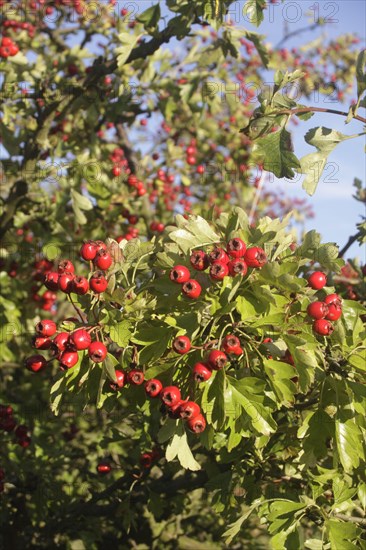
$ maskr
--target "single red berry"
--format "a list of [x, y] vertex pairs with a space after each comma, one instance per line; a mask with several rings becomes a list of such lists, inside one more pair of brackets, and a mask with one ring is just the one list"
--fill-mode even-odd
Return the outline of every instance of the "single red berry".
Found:
[[54, 291], [58, 290], [58, 286], [59, 274], [56, 272], [48, 272], [45, 276], [44, 280], [44, 284], [49, 290]]
[[209, 259], [211, 263], [216, 262], [224, 263], [227, 264], [230, 260], [229, 256], [228, 256], [223, 248], [217, 247], [211, 251], [209, 255]]
[[112, 168], [112, 173], [114, 177], [119, 177], [122, 172], [122, 170], [120, 166], [117, 165]]
[[148, 396], [152, 398], [158, 397], [163, 387], [162, 383], [157, 379], [151, 379], [145, 382], [145, 391]]
[[309, 316], [315, 319], [321, 319], [325, 318], [328, 313], [328, 305], [323, 302], [319, 301], [315, 301], [315, 302], [309, 304], [307, 308], [307, 312]]
[[108, 286], [108, 282], [104, 275], [102, 271], [96, 271], [92, 276], [89, 281], [90, 289], [94, 292], [98, 294], [102, 293], [106, 290]]
[[172, 344], [172, 347], [175, 352], [183, 355], [184, 354], [188, 352], [191, 348], [191, 342], [188, 336], [179, 336], [174, 339], [174, 340]]
[[169, 276], [171, 281], [181, 284], [186, 283], [190, 278], [190, 273], [188, 268], [184, 266], [180, 265], [176, 265], [178, 266], [173, 267], [171, 271]]
[[248, 270], [248, 266], [247, 265], [243, 259], [238, 258], [233, 260], [228, 263], [229, 274], [233, 277], [237, 275], [245, 276], [246, 275]]
[[295, 363], [292, 355], [288, 349], [287, 349], [282, 359], [283, 362], [290, 364], [294, 366], [295, 366]]
[[75, 271], [75, 269], [73, 263], [69, 260], [63, 260], [59, 262], [58, 267], [58, 273], [61, 274], [66, 272], [70, 273], [74, 273]]
[[59, 361], [61, 366], [68, 369], [73, 367], [77, 364], [79, 357], [78, 353], [75, 351], [70, 351], [66, 350], [62, 352], [61, 352], [58, 358]]
[[11, 416], [13, 413], [13, 408], [10, 406], [4, 405], [0, 405], [0, 418], [5, 418], [3, 417]]
[[225, 263], [218, 261], [216, 261], [211, 264], [209, 271], [209, 274], [212, 280], [223, 280], [225, 276], [229, 275], [229, 268], [227, 263]]
[[192, 156], [187, 156], [186, 159], [187, 164], [191, 165], [191, 166], [195, 165], [197, 161], [196, 157], [191, 155]]
[[202, 250], [196, 250], [191, 254], [190, 258], [190, 262], [193, 268], [197, 270], [202, 271], [208, 268], [210, 261], [209, 256]]
[[328, 307], [328, 312], [324, 319], [326, 319], [330, 321], [335, 321], [339, 319], [341, 317], [342, 313], [342, 308], [338, 305], [334, 303], [330, 303]]
[[175, 386], [168, 386], [164, 388], [163, 388], [161, 392], [160, 393], [160, 397], [162, 401], [167, 407], [171, 408], [177, 405], [178, 403], [181, 399], [181, 394], [179, 388]]
[[50, 349], [50, 346], [51, 348], [53, 342], [52, 341], [49, 337], [38, 336], [34, 336], [32, 340], [32, 345], [35, 349], [44, 350]]
[[89, 332], [82, 328], [81, 328], [74, 331], [69, 337], [67, 346], [78, 351], [88, 349], [91, 343], [91, 337]]
[[324, 319], [318, 319], [320, 320], [315, 320], [313, 324], [313, 331], [320, 335], [326, 336], [331, 335], [334, 329], [332, 325], [328, 320]]
[[241, 344], [239, 338], [234, 335], [228, 334], [230, 335], [226, 335], [222, 342], [221, 347], [224, 352], [229, 353], [237, 354], [237, 353], [240, 348], [241, 351]]
[[26, 358], [25, 363], [26, 368], [32, 372], [37, 372], [44, 368], [46, 366], [47, 362], [46, 360], [43, 356], [39, 355], [33, 355], [33, 356]]
[[196, 168], [196, 172], [201, 175], [205, 172], [205, 166], [203, 165], [198, 165]]
[[233, 258], [242, 258], [244, 255], [246, 251], [246, 245], [242, 239], [238, 238], [232, 238], [228, 243], [226, 249], [229, 256]]
[[18, 443], [22, 448], [26, 448], [30, 446], [31, 442], [31, 438], [29, 436], [25, 436], [24, 438], [19, 439]]
[[58, 281], [58, 289], [67, 294], [68, 294], [72, 292], [72, 283], [75, 277], [74, 273], [69, 272], [65, 272], [61, 274], [60, 275]]
[[89, 289], [89, 284], [88, 280], [84, 277], [80, 276], [76, 276], [73, 280], [71, 284], [72, 292], [77, 294], [78, 295], [83, 295], [87, 293]]
[[182, 285], [182, 293], [187, 297], [191, 299], [196, 299], [200, 296], [202, 289], [200, 285], [197, 280], [192, 279], [190, 279]]
[[105, 250], [99, 250], [95, 258], [94, 262], [97, 268], [104, 271], [108, 270], [111, 266], [113, 262], [112, 259], [111, 255]]
[[327, 282], [327, 278], [326, 276], [323, 272], [317, 271], [311, 274], [308, 278], [308, 284], [311, 288], [315, 290], [319, 290], [323, 288], [326, 284]]
[[324, 301], [328, 306], [331, 304], [333, 304], [341, 308], [342, 306], [342, 299], [338, 294], [334, 293], [332, 294], [330, 294], [325, 297]]
[[151, 468], [155, 458], [152, 452], [145, 452], [147, 453], [143, 453], [140, 457], [140, 464], [142, 468], [147, 469]]
[[197, 415], [197, 416], [189, 418], [187, 422], [188, 427], [192, 432], [196, 433], [200, 433], [204, 431], [206, 427], [206, 422], [204, 418], [201, 414]]
[[201, 412], [200, 406], [195, 402], [193, 401], [185, 401], [179, 408], [179, 416], [184, 419], [187, 419], [198, 416]]
[[97, 252], [98, 248], [94, 241], [88, 241], [81, 246], [80, 253], [81, 256], [84, 260], [89, 261], [94, 260], [95, 257]]
[[144, 374], [142, 370], [138, 369], [133, 369], [127, 373], [127, 378], [128, 382], [134, 385], [141, 385], [144, 381]]
[[52, 342], [55, 347], [56, 345], [57, 350], [60, 351], [64, 351], [66, 348], [67, 343], [69, 339], [69, 333], [65, 332], [60, 332], [60, 333], [56, 335]]
[[0, 428], [9, 433], [13, 431], [16, 425], [16, 421], [12, 416], [8, 416], [10, 417], [3, 418], [0, 423]]
[[259, 268], [263, 266], [267, 261], [267, 257], [263, 249], [259, 247], [252, 247], [247, 249], [244, 255], [244, 260], [248, 267]]
[[97, 472], [100, 474], [106, 474], [110, 473], [111, 469], [111, 467], [109, 463], [105, 462], [102, 462], [97, 465]]
[[116, 382], [112, 381], [110, 384], [111, 389], [115, 390], [115, 391], [125, 386], [126, 382], [126, 373], [123, 371], [119, 370], [115, 370], [116, 380]]
[[90, 358], [93, 362], [102, 362], [105, 358], [107, 355], [107, 349], [105, 345], [101, 342], [99, 341], [95, 341], [90, 344], [90, 345], [88, 349], [88, 353]]
[[194, 380], [199, 383], [206, 381], [210, 378], [212, 374], [212, 370], [207, 364], [198, 362], [194, 366], [192, 371], [192, 375]]
[[26, 437], [28, 433], [28, 427], [24, 425], [18, 425], [14, 433], [16, 437], [21, 438]]
[[226, 355], [223, 351], [217, 350], [212, 350], [209, 354], [207, 359], [207, 363], [210, 368], [214, 370], [219, 370], [223, 369], [228, 361], [228, 359]]

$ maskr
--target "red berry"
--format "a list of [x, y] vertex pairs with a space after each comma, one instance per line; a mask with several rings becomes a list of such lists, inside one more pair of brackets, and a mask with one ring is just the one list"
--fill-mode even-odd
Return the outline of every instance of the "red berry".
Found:
[[196, 172], [201, 175], [205, 172], [205, 166], [203, 165], [198, 165], [196, 168]]
[[103, 462], [102, 462], [97, 465], [97, 472], [100, 474], [107, 474], [111, 471], [111, 467], [109, 463]]
[[99, 250], [95, 258], [94, 262], [97, 268], [104, 271], [108, 270], [112, 264], [113, 263], [111, 255], [105, 250]]
[[69, 339], [69, 333], [65, 332], [59, 332], [61, 333], [57, 334], [53, 340], [53, 345], [57, 346], [58, 351], [63, 351], [66, 349], [66, 345]]
[[341, 308], [342, 306], [342, 299], [338, 294], [334, 293], [332, 294], [330, 294], [325, 297], [324, 302], [328, 305], [333, 304]]
[[77, 364], [79, 357], [78, 353], [77, 352], [65, 350], [65, 351], [61, 352], [59, 356], [58, 357], [60, 363], [63, 368], [68, 368], [68, 369], [73, 367]]
[[197, 299], [200, 295], [202, 290], [200, 285], [197, 280], [191, 279], [190, 279], [182, 285], [182, 293], [187, 297], [191, 299]]
[[31, 438], [27, 436], [26, 436], [23, 438], [19, 439], [18, 444], [23, 448], [28, 448], [31, 443]]
[[207, 363], [210, 368], [214, 370], [219, 370], [223, 369], [228, 361], [228, 359], [226, 355], [223, 351], [217, 350], [212, 350], [209, 354], [207, 359]]
[[33, 355], [33, 356], [26, 358], [25, 363], [26, 368], [32, 372], [37, 372], [44, 368], [46, 366], [47, 362], [46, 360], [43, 356], [39, 355]]
[[328, 306], [324, 302], [316, 301], [317, 302], [310, 303], [307, 308], [307, 312], [309, 316], [315, 319], [321, 319], [325, 318], [328, 312]]
[[187, 156], [186, 160], [187, 164], [191, 165], [195, 165], [197, 161], [196, 158], [197, 157], [191, 156]]
[[44, 282], [44, 284], [49, 290], [54, 291], [58, 290], [58, 286], [59, 274], [56, 272], [50, 272], [45, 275]]
[[97, 252], [98, 248], [95, 242], [93, 241], [88, 241], [81, 246], [80, 253], [81, 256], [84, 260], [89, 261], [94, 260], [95, 257]]
[[91, 277], [89, 282], [90, 288], [92, 291], [99, 294], [103, 292], [107, 289], [108, 285], [108, 281], [107, 280], [104, 276], [103, 272], [99, 271], [93, 273], [92, 277]]
[[154, 456], [153, 453], [149, 452], [145, 453], [143, 453], [140, 457], [140, 464], [142, 468], [147, 469], [151, 468], [152, 465], [154, 460]]
[[334, 329], [332, 325], [328, 320], [324, 319], [318, 319], [320, 320], [315, 320], [313, 324], [313, 331], [320, 335], [326, 336], [331, 335]]
[[158, 397], [163, 387], [162, 383], [157, 379], [151, 379], [145, 382], [145, 391], [148, 396], [152, 398]]
[[100, 341], [96, 341], [91, 343], [88, 349], [88, 353], [90, 358], [93, 362], [102, 362], [105, 358], [107, 354], [107, 349], [105, 345]]
[[244, 260], [247, 265], [247, 266], [257, 268], [262, 267], [267, 261], [267, 257], [263, 249], [259, 247], [252, 247], [247, 249], [244, 255]]
[[192, 372], [193, 378], [196, 382], [200, 383], [206, 381], [211, 377], [212, 373], [212, 371], [210, 367], [206, 364], [198, 362], [194, 366]]
[[184, 419], [188, 419], [199, 415], [201, 411], [200, 407], [196, 402], [192, 401], [185, 401], [179, 408], [179, 416]]
[[202, 250], [196, 250], [191, 254], [190, 258], [190, 262], [193, 268], [200, 271], [206, 270], [210, 263], [209, 256]]
[[330, 303], [328, 307], [328, 312], [324, 319], [326, 319], [330, 321], [335, 321], [339, 319], [341, 317], [342, 313], [342, 308], [338, 305], [334, 303]]
[[191, 348], [191, 342], [188, 336], [179, 336], [174, 339], [174, 340], [172, 344], [172, 347], [175, 352], [183, 355], [184, 354], [188, 352]]
[[228, 334], [223, 340], [221, 346], [223, 351], [227, 353], [239, 354], [239, 349], [240, 351], [240, 355], [242, 351], [240, 341], [238, 337]]
[[246, 245], [242, 239], [238, 238], [233, 238], [228, 242], [227, 247], [227, 252], [230, 257], [235, 258], [239, 258], [243, 257], [246, 251]]
[[58, 265], [58, 273], [61, 274], [66, 272], [70, 273], [74, 273], [76, 271], [75, 270], [74, 266], [70, 260], [62, 260]]
[[224, 263], [228, 263], [230, 259], [228, 255], [226, 253], [224, 249], [217, 247], [210, 252], [209, 257], [211, 263], [216, 262]]
[[247, 273], [248, 269], [247, 265], [243, 259], [238, 258], [233, 260], [228, 263], [229, 274], [233, 277], [237, 275], [245, 276]]
[[115, 390], [115, 391], [123, 387], [126, 383], [126, 373], [123, 371], [119, 370], [115, 370], [116, 380], [116, 382], [112, 381], [110, 384], [111, 389]]
[[216, 261], [211, 264], [209, 272], [211, 279], [216, 280], [223, 280], [225, 276], [229, 275], [229, 268], [227, 263], [225, 263], [218, 261]]
[[204, 431], [206, 427], [206, 422], [204, 418], [201, 414], [200, 414], [196, 416], [188, 419], [187, 423], [188, 427], [192, 432], [196, 433], [200, 433]]
[[28, 431], [28, 427], [24, 425], [18, 425], [15, 431], [15, 436], [19, 438], [23, 438], [27, 436]]
[[327, 281], [326, 275], [323, 272], [317, 271], [313, 273], [308, 277], [308, 284], [311, 288], [315, 290], [319, 290], [323, 288], [326, 285]]
[[138, 369], [132, 369], [132, 370], [128, 372], [127, 376], [128, 382], [134, 385], [141, 385], [144, 381], [144, 374], [142, 370]]
[[7, 417], [2, 419], [0, 424], [0, 428], [9, 433], [13, 431], [16, 425], [16, 423], [15, 419], [11, 416]]
[[112, 170], [112, 172], [113, 176], [117, 177], [121, 175], [122, 170], [120, 166], [114, 166]]
[[175, 386], [168, 386], [164, 388], [163, 388], [161, 392], [160, 393], [160, 397], [163, 402], [167, 407], [171, 408], [177, 405], [178, 403], [181, 399], [181, 394], [179, 388]]
[[72, 292], [72, 283], [75, 277], [74, 273], [68, 272], [64, 272], [59, 276], [58, 285], [59, 290], [68, 294]]
[[89, 333], [85, 329], [81, 328], [74, 331], [70, 336], [68, 342], [69, 347], [78, 351], [88, 349], [91, 343], [91, 337]]
[[173, 267], [171, 271], [170, 272], [170, 280], [177, 283], [182, 284], [187, 282], [190, 278], [190, 273], [188, 268], [184, 266], [180, 265], [176, 265], [178, 266]]
[[72, 292], [77, 294], [78, 295], [83, 295], [87, 293], [89, 289], [89, 285], [88, 280], [84, 277], [80, 276], [76, 276], [73, 280], [71, 284]]
[[35, 349], [46, 350], [51, 348], [53, 342], [52, 341], [49, 337], [38, 336], [34, 336], [32, 340], [32, 345]]

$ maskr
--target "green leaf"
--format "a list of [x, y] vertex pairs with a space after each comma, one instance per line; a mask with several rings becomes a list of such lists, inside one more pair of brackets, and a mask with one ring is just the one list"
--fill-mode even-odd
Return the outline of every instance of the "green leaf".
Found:
[[267, 5], [266, 0], [247, 0], [247, 1], [243, 9], [243, 14], [248, 17], [250, 22], [254, 25], [258, 27], [262, 22], [264, 18], [263, 12]]
[[270, 380], [279, 402], [289, 408], [294, 401], [294, 395], [297, 391], [296, 386], [291, 379], [297, 375], [296, 368], [289, 364], [274, 360], [264, 360], [264, 365], [266, 373]]
[[251, 41], [255, 46], [259, 55], [264, 66], [264, 67], [268, 68], [269, 56], [268, 50], [265, 46], [265, 35], [262, 35], [254, 32], [246, 31], [245, 35], [247, 39]]
[[291, 150], [291, 138], [290, 133], [285, 129], [283, 128], [275, 132], [270, 133], [263, 137], [257, 139], [254, 144], [253, 149], [253, 155], [262, 162], [265, 170], [273, 173], [276, 177], [292, 179], [295, 174], [294, 170], [300, 170], [300, 164], [297, 158]]
[[132, 332], [131, 334], [130, 325], [131, 327], [130, 321], [124, 320], [110, 327], [110, 338], [119, 346], [123, 348], [127, 346], [129, 342]]
[[115, 53], [117, 56], [117, 63], [119, 70], [123, 67], [129, 56], [134, 47], [140, 38], [141, 38], [142, 34], [138, 35], [132, 35], [128, 33], [121, 33], [118, 35], [118, 39], [121, 44], [122, 45], [115, 48]]
[[339, 456], [342, 465], [346, 472], [352, 472], [353, 469], [358, 467], [360, 463], [360, 459], [365, 459], [365, 451], [362, 443], [364, 440], [363, 434], [357, 424], [351, 419], [343, 421], [336, 419], [335, 424], [336, 443]]
[[350, 541], [357, 539], [361, 534], [362, 530], [354, 524], [347, 522], [342, 522], [338, 520], [328, 520], [325, 522], [325, 526], [329, 532], [329, 538], [331, 545], [331, 550], [358, 550], [359, 546]]
[[156, 4], [157, 5], [152, 6], [136, 17], [136, 20], [143, 23], [145, 29], [149, 32], [156, 30], [161, 16], [160, 5]]
[[188, 469], [194, 471], [200, 470], [201, 468], [200, 464], [195, 460], [189, 447], [187, 439], [187, 435], [182, 424], [178, 424], [177, 430], [168, 446], [166, 450], [166, 458], [168, 462], [178, 458], [180, 463], [183, 468]]
[[322, 173], [326, 164], [328, 156], [339, 143], [350, 138], [355, 137], [345, 135], [335, 130], [324, 127], [317, 127], [308, 131], [305, 136], [305, 141], [316, 148], [318, 152], [308, 154], [300, 159], [301, 171], [306, 176], [303, 182], [302, 186], [309, 195], [313, 195], [315, 191]]
[[362, 50], [357, 57], [356, 66], [357, 91], [358, 99], [366, 89], [366, 50]]
[[243, 524], [248, 518], [256, 507], [260, 504], [260, 500], [256, 500], [250, 507], [240, 518], [233, 523], [229, 525], [227, 530], [222, 535], [225, 539], [225, 544], [230, 545], [233, 540], [240, 530]]
[[233, 401], [238, 403], [249, 418], [254, 429], [259, 433], [263, 435], [268, 435], [274, 432], [276, 425], [267, 408], [259, 401], [257, 396], [253, 396], [250, 392], [250, 387], [247, 387], [248, 379], [245, 379], [238, 381], [230, 377], [227, 377], [232, 394]]
[[114, 382], [118, 381], [117, 380], [115, 372], [115, 367], [119, 364], [117, 359], [112, 355], [109, 352], [103, 363], [103, 368], [107, 374], [110, 379]]
[[75, 205], [82, 210], [89, 210], [93, 209], [93, 205], [90, 199], [83, 195], [73, 189], [71, 189], [71, 198], [73, 202], [74, 206]]

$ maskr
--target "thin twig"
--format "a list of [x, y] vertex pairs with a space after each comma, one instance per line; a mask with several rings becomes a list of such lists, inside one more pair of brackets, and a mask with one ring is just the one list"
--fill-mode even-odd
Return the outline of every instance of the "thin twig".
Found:
[[360, 232], [359, 232], [354, 235], [349, 237], [349, 239], [345, 245], [340, 251], [339, 253], [339, 257], [342, 258], [350, 247], [351, 247], [353, 243], [357, 241], [357, 240], [360, 236]]

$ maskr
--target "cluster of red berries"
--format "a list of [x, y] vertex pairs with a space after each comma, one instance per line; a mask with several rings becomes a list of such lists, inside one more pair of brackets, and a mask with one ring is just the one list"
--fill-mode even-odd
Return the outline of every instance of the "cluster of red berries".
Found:
[[[324, 336], [328, 336], [333, 333], [334, 328], [331, 321], [336, 321], [342, 316], [342, 298], [337, 294], [333, 293], [326, 296], [323, 301], [315, 301], [309, 304], [307, 311], [308, 315], [314, 319], [312, 327], [315, 333]], [[323, 272], [317, 271], [312, 273], [308, 279], [308, 283], [311, 288], [315, 290], [321, 290], [326, 284], [327, 280], [326, 276]]]
[[[237, 275], [246, 276], [249, 267], [256, 268], [262, 267], [267, 261], [267, 257], [263, 249], [259, 247], [252, 247], [248, 248], [242, 239], [235, 237], [228, 242], [225, 250], [220, 247], [216, 247], [208, 254], [203, 250], [196, 250], [191, 254], [190, 259], [191, 266], [198, 271], [203, 271], [209, 268], [209, 275], [212, 280], [217, 281], [223, 280], [225, 276], [230, 276], [234, 277]], [[196, 299], [200, 296], [202, 289], [198, 281], [192, 278], [189, 270], [186, 266], [180, 265], [176, 265], [170, 272], [170, 279], [176, 283], [182, 284], [182, 293], [189, 298]]]
[[[161, 457], [161, 453], [158, 448], [154, 448], [152, 451], [148, 451], [141, 454], [139, 462], [142, 469], [147, 470], [152, 467], [153, 463]], [[112, 467], [109, 460], [103, 460], [97, 464], [97, 472], [102, 475], [110, 473], [112, 469]]]
[[19, 47], [13, 42], [11, 38], [7, 37], [2, 37], [0, 45], [0, 57], [2, 58], [6, 58], [14, 56], [19, 52]]
[[[6, 405], [0, 404], [0, 429], [6, 432], [14, 434], [15, 440], [21, 447], [26, 448], [30, 445], [31, 439], [29, 435], [28, 436], [29, 431], [28, 427], [22, 424], [18, 424], [13, 414], [13, 409], [10, 405]], [[0, 493], [1, 491], [1, 482], [0, 484]]]
[[[48, 289], [41, 294], [40, 292], [41, 286], [36, 284], [31, 287], [32, 293], [32, 297], [34, 301], [40, 303], [41, 310], [55, 312], [55, 304], [57, 297], [54, 291]], [[46, 259], [43, 259], [35, 261], [34, 266], [35, 270], [32, 275], [34, 281], [43, 283], [47, 274], [52, 271], [53, 263]]]
[[130, 170], [128, 161], [125, 157], [125, 154], [123, 149], [117, 146], [112, 152], [109, 157], [113, 163], [112, 174], [115, 177], [119, 177], [124, 171], [126, 174], [130, 174]]
[[14, 20], [8, 19], [9, 20], [4, 20], [2, 24], [5, 30], [6, 29], [11, 29], [15, 31], [21, 30], [19, 31], [26, 30], [27, 32], [29, 37], [32, 38], [35, 36], [35, 26], [28, 22], [26, 22], [18, 20]]
[[211, 350], [204, 362], [197, 362], [192, 369], [192, 378], [198, 383], [207, 381], [211, 376], [213, 371], [223, 369], [229, 361], [228, 355], [233, 355], [240, 356], [243, 352], [239, 338], [232, 334], [228, 334], [223, 339], [220, 350]]
[[107, 348], [101, 341], [92, 341], [90, 333], [86, 328], [79, 328], [70, 333], [66, 332], [57, 332], [57, 327], [55, 322], [51, 320], [43, 320], [38, 323], [35, 328], [36, 332], [32, 343], [34, 348], [38, 350], [48, 350], [53, 354], [52, 358], [48, 360], [43, 355], [34, 355], [26, 358], [25, 363], [26, 368], [32, 372], [37, 372], [44, 369], [47, 364], [56, 358], [59, 362], [61, 370], [72, 368], [78, 363], [80, 351], [88, 350], [89, 358], [96, 363], [102, 362], [105, 358], [107, 354]]
[[127, 179], [127, 184], [132, 188], [136, 190], [136, 195], [140, 197], [145, 195], [147, 192], [147, 190], [144, 183], [134, 174], [130, 174]]
[[67, 294], [74, 293], [78, 295], [84, 295], [90, 290], [98, 294], [104, 292], [109, 284], [104, 273], [110, 268], [113, 262], [111, 255], [108, 250], [106, 244], [102, 241], [88, 241], [81, 246], [80, 253], [81, 257], [86, 261], [93, 262], [94, 266], [97, 270], [92, 275], [89, 280], [85, 277], [76, 275], [73, 263], [67, 259], [59, 262], [57, 271], [51, 271], [47, 272], [44, 278], [44, 283], [47, 288], [52, 291], [59, 290]]
[[[187, 164], [191, 166], [195, 166], [197, 163], [197, 151], [196, 140], [192, 139], [185, 151], [186, 155], [186, 160]], [[198, 165], [196, 168], [196, 172], [199, 174], [203, 174], [205, 171], [205, 167], [202, 165]]]
[[127, 220], [130, 225], [127, 228], [127, 232], [124, 234], [116, 238], [116, 240], [118, 243], [122, 241], [124, 239], [129, 241], [130, 240], [138, 237], [139, 232], [138, 228], [135, 227], [139, 220], [139, 216], [135, 214], [131, 214], [129, 210], [127, 209], [123, 209], [122, 214]]

